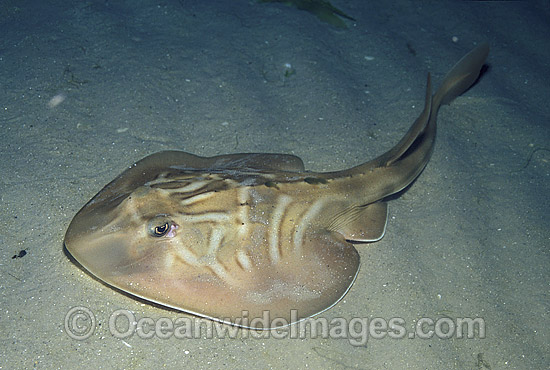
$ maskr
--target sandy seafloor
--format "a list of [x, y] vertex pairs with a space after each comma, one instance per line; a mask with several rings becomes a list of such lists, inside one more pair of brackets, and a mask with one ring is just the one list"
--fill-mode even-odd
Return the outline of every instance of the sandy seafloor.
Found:
[[[550, 6], [548, 2], [404, 1], [382, 2], [358, 0], [332, 2], [357, 20], [347, 21], [348, 29], [336, 29], [306, 12], [279, 4], [258, 4], [253, 1], [151, 1], [35, 1], [3, 0], [0, 4], [0, 193], [1, 197], [0, 268], [0, 369], [108, 369], [175, 368], [278, 369], [546, 369], [550, 367], [549, 229], [550, 119]], [[279, 152], [300, 155], [309, 170], [323, 171], [343, 169], [370, 159], [394, 146], [421, 111], [427, 71], [433, 74], [436, 84], [458, 59], [483, 40], [492, 45], [487, 70], [476, 86], [440, 111], [438, 134], [432, 159], [417, 181], [391, 205], [387, 234], [380, 242], [356, 246], [363, 260], [357, 280], [342, 302], [321, 315], [325, 318], [403, 318], [410, 332], [419, 318], [484, 318], [486, 338], [369, 339], [365, 345], [355, 346], [346, 338], [258, 338], [239, 329], [236, 338], [208, 338], [205, 332], [197, 338], [114, 338], [109, 331], [109, 316], [117, 309], [131, 310], [137, 318], [190, 317], [131, 298], [105, 286], [81, 270], [63, 251], [63, 235], [74, 214], [100, 189], [134, 161], [159, 150], [178, 149], [204, 156], [238, 152]], [[68, 311], [77, 305], [89, 308], [98, 320], [95, 330], [88, 340], [78, 341], [68, 336], [63, 322]], [[295, 72], [284, 76], [287, 62]]]

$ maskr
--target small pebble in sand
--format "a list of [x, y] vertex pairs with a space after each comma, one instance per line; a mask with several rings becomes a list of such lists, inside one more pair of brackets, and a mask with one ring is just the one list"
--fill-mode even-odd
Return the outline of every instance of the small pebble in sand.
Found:
[[63, 94], [57, 94], [49, 100], [48, 105], [51, 108], [53, 108], [57, 106], [63, 102], [66, 98], [67, 97]]
[[296, 71], [290, 63], [284, 63], [283, 67], [284, 69], [284, 77], [288, 78], [296, 73]]

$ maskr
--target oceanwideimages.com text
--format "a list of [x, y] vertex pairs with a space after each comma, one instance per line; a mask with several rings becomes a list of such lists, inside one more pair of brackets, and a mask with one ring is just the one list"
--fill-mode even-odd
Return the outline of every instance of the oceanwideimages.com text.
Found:
[[[461, 339], [485, 338], [486, 328], [484, 318], [453, 318], [447, 317], [435, 318], [423, 317], [408, 325], [404, 318], [396, 317], [387, 319], [379, 317], [369, 318], [345, 318], [337, 317], [329, 319], [322, 317], [313, 317], [288, 326], [288, 322], [281, 318], [271, 318], [269, 311], [264, 311], [261, 318], [248, 319], [248, 312], [244, 311], [242, 317], [234, 322], [237, 326], [208, 319], [188, 316], [151, 318], [152, 317], [140, 317], [131, 311], [122, 309], [113, 312], [107, 320], [108, 330], [113, 337], [123, 340], [135, 336], [144, 339], [168, 339], [173, 337], [179, 339], [216, 338], [301, 339], [307, 338], [340, 339], [348, 340], [352, 346], [365, 346], [369, 339], [412, 339], [416, 338], [423, 339], [437, 338], [442, 339], [456, 338]], [[85, 307], [74, 307], [65, 315], [65, 331], [74, 340], [85, 340], [92, 336], [98, 324], [95, 316], [91, 310]], [[291, 310], [291, 321], [297, 321], [297, 312]], [[254, 327], [260, 329], [244, 329], [238, 326]], [[275, 326], [280, 328], [263, 330], [261, 329]]]

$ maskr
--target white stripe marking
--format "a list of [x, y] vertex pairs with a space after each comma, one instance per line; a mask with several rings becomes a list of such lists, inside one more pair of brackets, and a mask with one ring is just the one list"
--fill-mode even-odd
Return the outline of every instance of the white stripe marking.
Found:
[[281, 195], [277, 200], [277, 204], [274, 210], [269, 232], [270, 232], [269, 239], [269, 252], [272, 263], [277, 264], [280, 258], [279, 241], [279, 233], [283, 216], [288, 205], [292, 202], [292, 197], [285, 195]]
[[241, 249], [237, 251], [237, 259], [241, 266], [246, 270], [250, 270], [251, 268], [251, 261], [249, 257], [244, 250]]
[[180, 192], [191, 192], [202, 188], [209, 184], [212, 181], [192, 181], [187, 185], [177, 189]]
[[215, 255], [221, 245], [222, 240], [225, 234], [222, 228], [214, 228], [210, 236], [209, 245], [208, 255]]
[[231, 218], [227, 213], [217, 212], [210, 212], [205, 214], [195, 215], [188, 215], [184, 214], [180, 216], [182, 222], [190, 223], [213, 222], [226, 222]]
[[189, 198], [183, 199], [180, 203], [181, 205], [186, 206], [191, 205], [195, 203], [200, 202], [204, 200], [209, 198], [214, 195], [214, 192], [205, 192], [207, 193], [202, 193]]
[[321, 208], [325, 205], [326, 201], [325, 199], [317, 199], [309, 209], [303, 216], [297, 225], [293, 240], [294, 240], [295, 253], [299, 255], [302, 253], [303, 239], [304, 234], [307, 228], [311, 224], [311, 220], [320, 212]]

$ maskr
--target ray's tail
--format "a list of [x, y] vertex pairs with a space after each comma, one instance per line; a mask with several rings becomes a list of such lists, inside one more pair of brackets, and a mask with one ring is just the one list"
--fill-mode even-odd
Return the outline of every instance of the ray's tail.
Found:
[[489, 47], [487, 43], [483, 43], [472, 50], [456, 63], [446, 75], [441, 85], [432, 97], [431, 77], [428, 73], [424, 110], [397, 145], [385, 153], [373, 160], [340, 173], [340, 176], [351, 176], [362, 175], [369, 188], [369, 199], [365, 199], [366, 203], [378, 200], [382, 198], [400, 191], [410, 184], [422, 171], [430, 158], [435, 139], [437, 115], [439, 109], [442, 104], [447, 104], [466, 91], [478, 78], [482, 67], [489, 53]]

